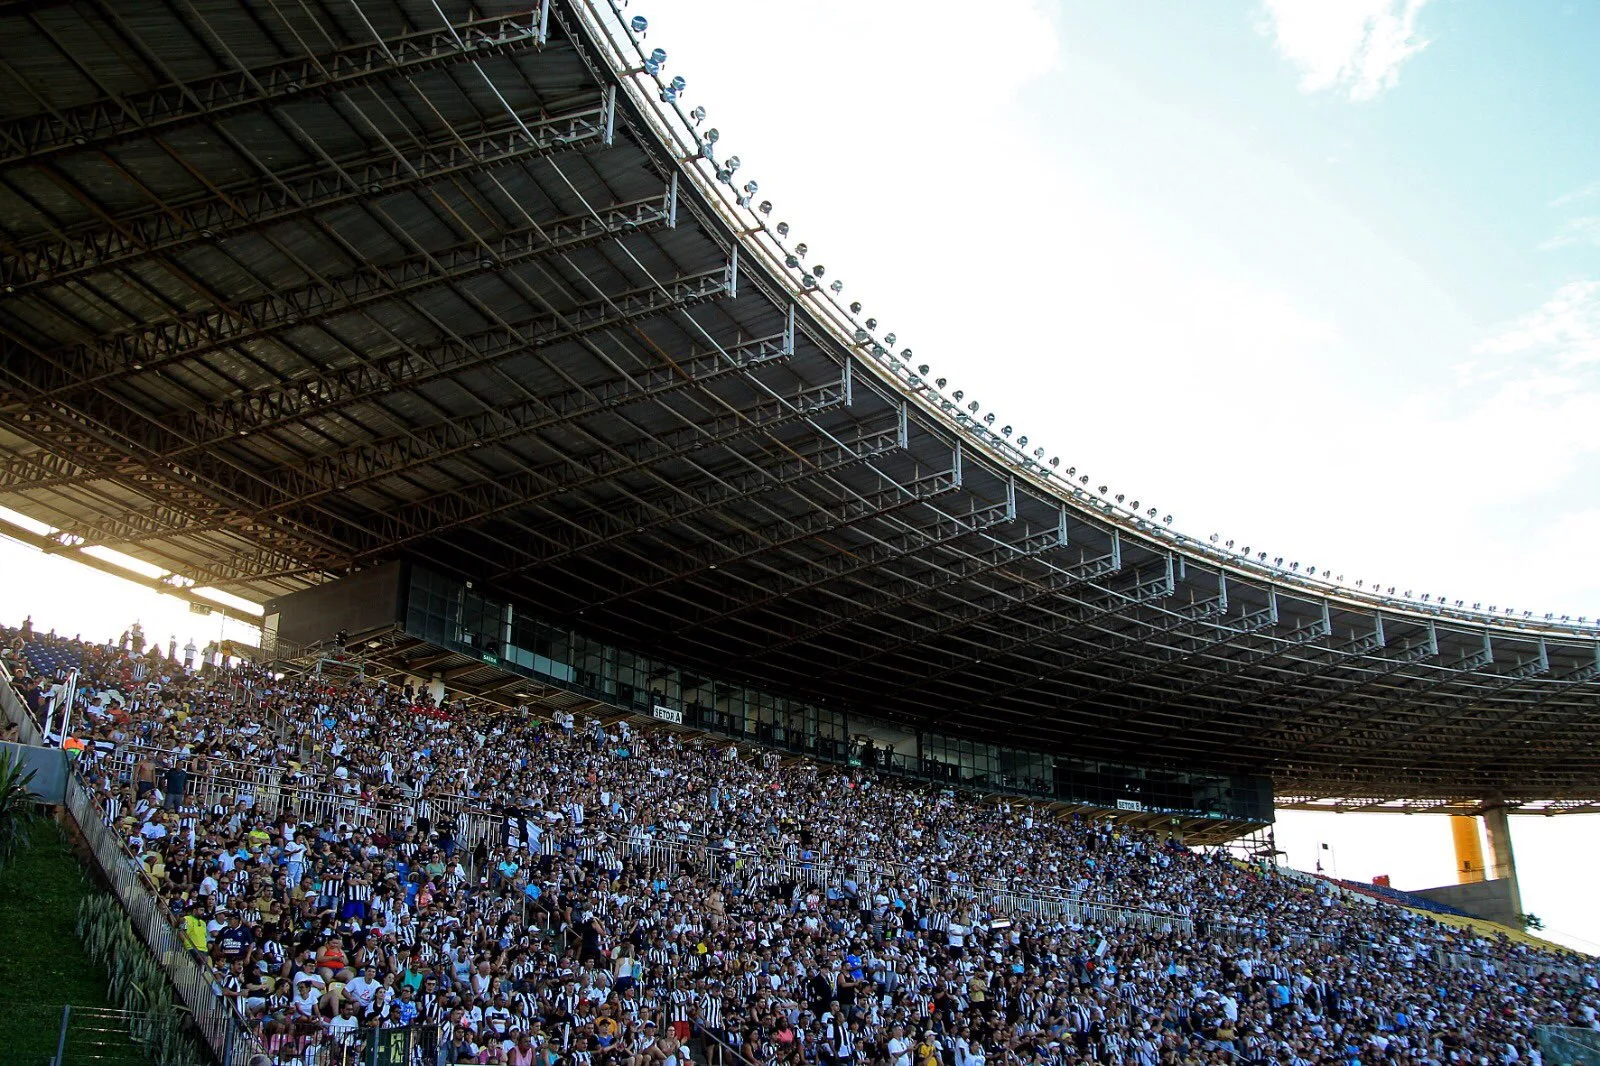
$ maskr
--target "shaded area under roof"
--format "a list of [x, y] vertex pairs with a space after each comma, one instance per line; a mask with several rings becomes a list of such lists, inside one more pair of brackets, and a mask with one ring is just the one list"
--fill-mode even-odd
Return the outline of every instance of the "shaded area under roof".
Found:
[[261, 600], [395, 557], [417, 558], [502, 590], [596, 636], [814, 699], [975, 737], [1080, 756], [1272, 775], [1281, 794], [1419, 801], [1600, 801], [1600, 667], [1593, 630], [1391, 603], [1223, 552], [1086, 493], [984, 426], [965, 423], [912, 368], [882, 352], [823, 291], [806, 290], [700, 161], [668, 133], [647, 77], [631, 71], [602, 2], [557, 0], [551, 6], [411, 0], [263, 7], [238, 0], [0, 3], [0, 230], [0, 504], [50, 524], [56, 546], [107, 545], [199, 584]]

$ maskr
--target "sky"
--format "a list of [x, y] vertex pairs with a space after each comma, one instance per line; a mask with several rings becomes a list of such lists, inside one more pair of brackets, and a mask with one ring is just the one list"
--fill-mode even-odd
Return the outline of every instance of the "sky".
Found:
[[[1350, 579], [1541, 614], [1600, 617], [1600, 568], [1589, 563], [1600, 529], [1600, 235], [1600, 4], [1590, 0], [1258, 0], [1086, 2], [918, 0], [632, 0], [693, 105], [705, 106], [728, 154], [833, 278], [918, 357], [1066, 464], [1157, 508], [1190, 536], [1217, 534]], [[1326, 840], [1347, 877], [1390, 873], [1401, 888], [1451, 880], [1449, 825], [1435, 817], [1287, 814], [1278, 823], [1291, 863], [1309, 868]], [[1527, 907], [1559, 931], [1600, 951], [1600, 920], [1578, 888], [1600, 876], [1600, 821], [1590, 817], [1512, 820]], [[77, 591], [50, 601], [88, 631], [123, 627], [144, 606]], [[78, 579], [12, 544], [0, 543], [0, 568], [75, 591]], [[170, 599], [154, 631], [185, 633], [186, 609]]]

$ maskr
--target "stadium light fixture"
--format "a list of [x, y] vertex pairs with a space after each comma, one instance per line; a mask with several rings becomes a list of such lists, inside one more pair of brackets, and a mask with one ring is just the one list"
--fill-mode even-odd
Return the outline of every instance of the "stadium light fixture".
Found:
[[780, 237], [786, 237], [790, 230], [789, 224], [786, 222], [779, 222], [776, 227], [776, 231]]
[[863, 308], [859, 301], [853, 301], [850, 305], [850, 310], [851, 314], [859, 314]]
[[1034, 454], [1035, 459], [1042, 460], [1044, 456], [1044, 449], [1041, 447], [1035, 449]]
[[893, 333], [888, 333], [884, 338], [885, 344], [892, 347], [897, 341], [897, 336]]
[[763, 215], [770, 215], [772, 208], [772, 202], [763, 200], [758, 208], [759, 212]]
[[704, 106], [698, 106], [690, 112], [690, 116], [693, 122], [697, 127], [706, 118], [706, 112]]
[[1023, 449], [1027, 446], [1029, 438], [1025, 435], [1021, 435], [1018, 440], [1018, 446]]
[[993, 412], [989, 412], [984, 417], [984, 421], [986, 425], [992, 425], [995, 420], [995, 416]]
[[1012, 435], [1013, 427], [1008, 424], [1003, 427], [1001, 431], [1004, 436], [1008, 438]]
[[720, 133], [717, 128], [713, 127], [706, 130], [704, 135], [704, 139], [707, 144], [715, 144], [720, 138]]
[[908, 361], [912, 358], [913, 353], [911, 348], [903, 348], [900, 354], [902, 358]]
[[819, 280], [825, 273], [825, 266], [818, 264], [812, 267], [812, 272]]
[[799, 261], [797, 257], [791, 253], [785, 257], [785, 265], [791, 268], [797, 268], [799, 265]]
[[948, 384], [948, 379], [944, 377], [941, 377], [936, 380], [936, 386], [942, 390]]
[[979, 405], [977, 401], [972, 401], [969, 405], [968, 410], [974, 414], [979, 410]]
[[803, 259], [806, 256], [809, 250], [807, 243], [801, 242], [795, 248], [795, 254]]
[[959, 403], [964, 397], [964, 390], [957, 389], [953, 394], [953, 399]]
[[730, 171], [734, 171], [738, 170], [741, 164], [740, 158], [737, 155], [729, 157], [725, 165]]
[[830, 286], [831, 291], [837, 294], [842, 293], [843, 284], [841, 280], [835, 279]]
[[633, 33], [637, 35], [644, 35], [648, 28], [648, 22], [647, 18], [641, 15], [635, 15], [630, 22], [630, 27]]
[[866, 327], [870, 330], [875, 330], [878, 324], [877, 319], [869, 317], [865, 323]]
[[[921, 364], [918, 368], [918, 373], [925, 375], [929, 373], [930, 368], [928, 364]], [[902, 353], [904, 356], [909, 357], [910, 353], [908, 349], [906, 352]]]

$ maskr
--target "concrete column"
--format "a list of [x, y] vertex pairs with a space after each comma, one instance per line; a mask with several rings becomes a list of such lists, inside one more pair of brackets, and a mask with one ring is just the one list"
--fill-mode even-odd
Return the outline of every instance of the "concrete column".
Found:
[[1466, 884], [1480, 882], [1486, 878], [1482, 842], [1477, 818], [1470, 815], [1454, 815], [1450, 818], [1456, 861], [1457, 884]]
[[1508, 809], [1502, 805], [1484, 810], [1483, 819], [1489, 845], [1491, 879], [1507, 881], [1512, 908], [1517, 915], [1523, 914], [1509, 824]]

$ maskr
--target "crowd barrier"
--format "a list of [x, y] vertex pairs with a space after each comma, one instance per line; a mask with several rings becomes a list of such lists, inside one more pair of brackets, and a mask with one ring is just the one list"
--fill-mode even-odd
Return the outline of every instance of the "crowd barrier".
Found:
[[74, 777], [67, 782], [65, 807], [86, 841], [106, 879], [147, 946], [165, 969], [198, 1030], [224, 1066], [245, 1066], [260, 1047], [236, 1010], [219, 997], [209, 967], [198, 961], [182, 943], [172, 915], [152, 889], [141, 865], [136, 861], [119, 836], [106, 826], [103, 811], [91, 790]]
[[18, 695], [14, 686], [14, 679], [4, 661], [0, 659], [0, 707], [4, 712], [7, 720], [18, 729], [18, 742], [29, 746], [41, 746], [43, 742], [43, 735], [38, 723], [34, 719]]

